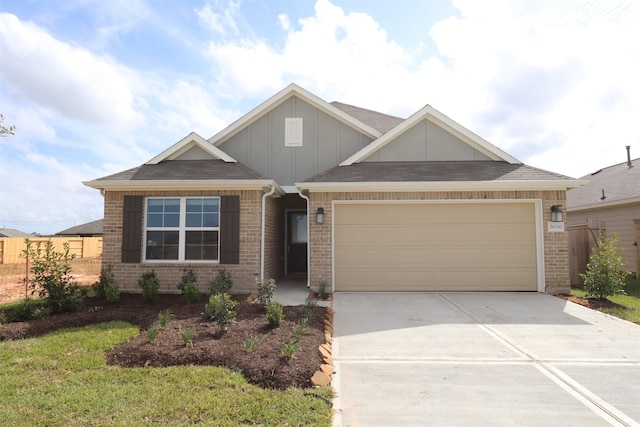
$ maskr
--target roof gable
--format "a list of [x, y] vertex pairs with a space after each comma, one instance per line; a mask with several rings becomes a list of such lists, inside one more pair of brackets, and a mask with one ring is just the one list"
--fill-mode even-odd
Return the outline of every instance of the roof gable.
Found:
[[[420, 110], [370, 144], [341, 163], [341, 166], [346, 166], [363, 161], [388, 145], [401, 140], [403, 135], [418, 126], [425, 123], [432, 123], [446, 132], [450, 134], [462, 143], [456, 150], [460, 151], [463, 145], [467, 145], [478, 154], [473, 154], [473, 158], [467, 160], [486, 160], [503, 161], [513, 164], [522, 164], [518, 160], [456, 122], [429, 105], [427, 105]], [[457, 158], [444, 158], [443, 160], [460, 160]]]
[[336, 119], [373, 139], [377, 138], [381, 136], [381, 132], [366, 124], [298, 86], [292, 83], [262, 103], [245, 115], [209, 139], [212, 144], [218, 146], [241, 131], [248, 126], [285, 101], [293, 96], [296, 96], [312, 106], [321, 110], [330, 116]]
[[213, 145], [195, 132], [192, 132], [181, 140], [147, 162], [147, 164], [157, 164], [163, 161], [181, 159], [185, 160], [202, 159], [204, 153], [214, 159], [221, 160], [228, 163], [236, 163], [236, 160]]

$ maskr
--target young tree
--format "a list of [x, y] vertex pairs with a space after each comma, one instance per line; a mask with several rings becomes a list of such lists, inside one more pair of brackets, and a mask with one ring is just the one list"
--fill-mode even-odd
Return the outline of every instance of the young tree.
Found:
[[587, 295], [600, 299], [604, 299], [608, 296], [616, 294], [624, 294], [625, 277], [629, 273], [623, 269], [625, 264], [619, 252], [622, 250], [616, 246], [619, 241], [619, 235], [613, 232], [608, 238], [601, 234], [597, 241], [597, 245], [593, 248], [589, 263], [587, 265], [585, 274], [581, 274], [584, 280], [585, 289]]
[[11, 126], [7, 127], [4, 126], [4, 117], [1, 113], [0, 116], [0, 136], [5, 137], [3, 136], [14, 135], [15, 126]]

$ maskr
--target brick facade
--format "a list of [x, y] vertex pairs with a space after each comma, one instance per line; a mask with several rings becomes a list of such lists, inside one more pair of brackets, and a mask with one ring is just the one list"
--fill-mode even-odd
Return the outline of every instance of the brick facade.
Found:
[[[234, 283], [232, 291], [241, 293], [253, 291], [260, 272], [261, 216], [261, 206], [262, 190], [244, 190], [242, 191], [106, 191], [104, 197], [103, 265], [112, 265], [115, 278], [121, 290], [129, 292], [138, 292], [137, 280], [143, 272], [154, 270], [160, 282], [160, 293], [179, 293], [177, 286], [185, 269], [193, 269], [198, 279], [198, 287], [204, 292], [208, 291], [208, 283], [222, 267], [231, 273]], [[196, 197], [238, 195], [240, 199], [240, 254], [239, 264], [199, 263], [164, 263], [144, 261], [140, 263], [121, 263], [121, 254], [123, 219], [123, 200], [125, 195], [140, 195], [146, 197]]]
[[548, 233], [547, 224], [551, 219], [550, 207], [556, 204], [566, 206], [566, 191], [462, 191], [460, 192], [360, 192], [336, 193], [310, 193], [310, 212], [315, 212], [318, 207], [324, 207], [325, 219], [324, 224], [318, 224], [314, 221], [310, 221], [310, 237], [309, 248], [311, 255], [310, 280], [312, 288], [317, 288], [319, 283], [323, 282], [332, 287], [332, 230], [333, 200], [467, 200], [504, 199], [508, 200], [527, 199], [538, 199], [542, 201], [543, 222], [544, 260], [546, 293], [569, 292], [569, 283], [568, 235], [567, 231]]

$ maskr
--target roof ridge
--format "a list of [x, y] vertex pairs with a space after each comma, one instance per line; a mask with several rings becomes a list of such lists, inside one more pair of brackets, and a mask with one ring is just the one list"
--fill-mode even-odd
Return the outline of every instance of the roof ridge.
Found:
[[362, 110], [386, 116], [391, 118], [405, 120], [406, 118], [401, 117], [382, 112], [375, 110], [354, 105], [338, 101], [332, 101], [329, 103], [333, 105], [338, 104], [343, 105]]
[[[623, 162], [600, 168], [583, 176], [583, 178], [589, 177], [594, 175], [607, 169], [613, 168], [614, 167], [623, 165], [627, 165], [628, 161], [623, 161]], [[632, 163], [638, 161], [640, 161], [640, 157], [630, 160]]]

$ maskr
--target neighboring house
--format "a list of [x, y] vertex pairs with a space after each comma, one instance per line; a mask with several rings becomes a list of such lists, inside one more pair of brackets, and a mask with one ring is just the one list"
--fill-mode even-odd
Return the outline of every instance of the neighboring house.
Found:
[[55, 236], [66, 236], [89, 237], [98, 237], [103, 235], [103, 219], [98, 220], [75, 226], [56, 233]]
[[203, 288], [221, 267], [231, 272], [236, 293], [255, 290], [255, 280], [302, 274], [314, 289], [324, 282], [332, 291], [569, 291], [568, 241], [563, 222], [551, 223], [551, 206], [566, 205], [566, 189], [582, 185], [582, 181], [527, 166], [428, 105], [406, 119], [399, 118], [344, 104], [326, 102], [292, 83], [208, 140], [193, 132], [141, 166], [84, 183], [101, 191], [105, 201], [103, 263], [111, 265], [121, 289], [133, 290], [141, 273], [155, 269], [164, 292], [175, 292], [184, 268], [194, 269]]
[[15, 229], [4, 228], [0, 228], [0, 238], [1, 238], [5, 237], [10, 238], [16, 237], [27, 238], [32, 236], [28, 233], [23, 232]]
[[[607, 167], [580, 178], [589, 181], [585, 186], [568, 191], [567, 198], [568, 225], [571, 229], [571, 233], [576, 233], [576, 238], [572, 239], [571, 252], [572, 259], [579, 256], [581, 262], [572, 263], [572, 284], [580, 284], [581, 280], [577, 273], [583, 273], [589, 253], [588, 240], [592, 241], [597, 235], [599, 227], [605, 229], [607, 233], [616, 232], [620, 237], [619, 247], [623, 249], [622, 255], [626, 263], [626, 270], [638, 273], [640, 261], [640, 252], [638, 246], [640, 242], [640, 159], [631, 160], [629, 150], [626, 162]], [[577, 238], [581, 233], [586, 238]]]

